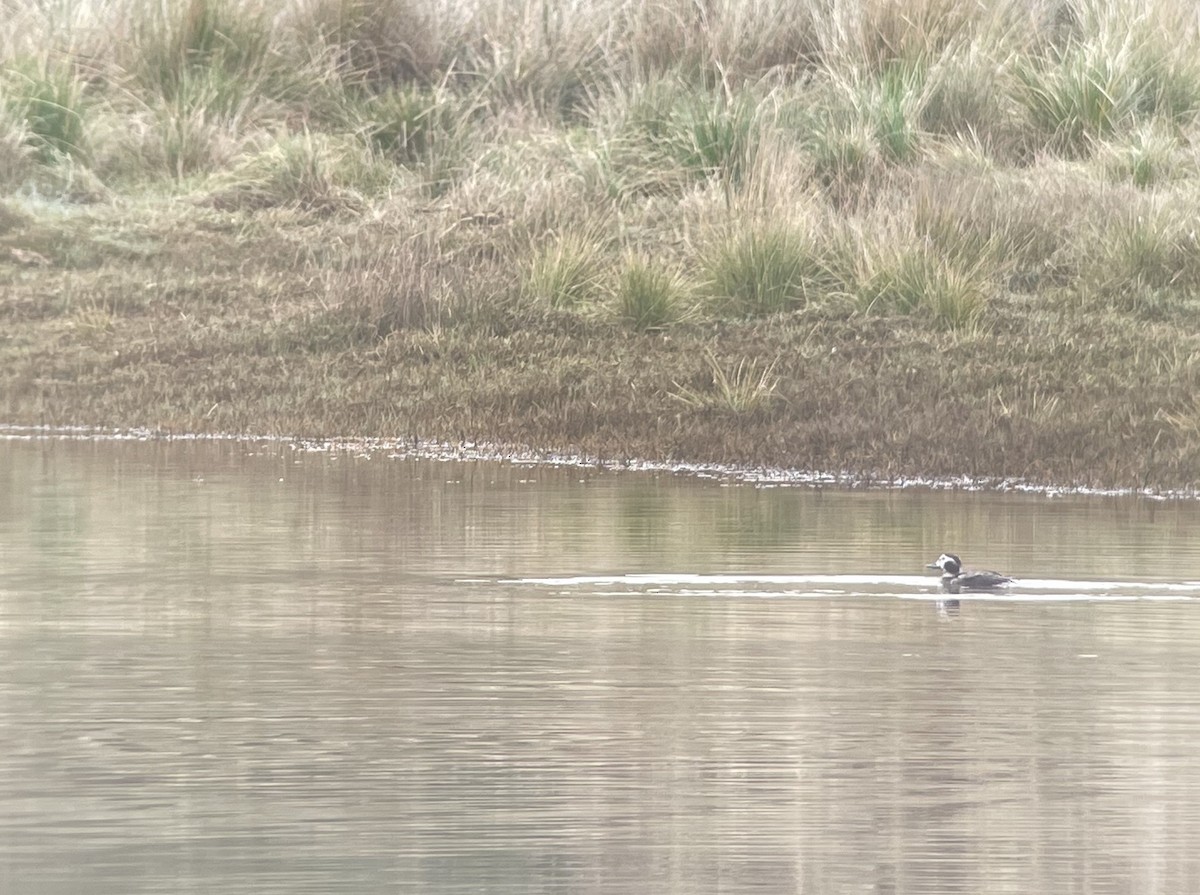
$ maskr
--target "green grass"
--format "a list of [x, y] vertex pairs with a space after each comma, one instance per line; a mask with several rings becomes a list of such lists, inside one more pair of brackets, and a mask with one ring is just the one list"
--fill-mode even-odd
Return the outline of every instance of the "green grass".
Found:
[[812, 301], [820, 301], [835, 286], [821, 249], [808, 234], [786, 224], [769, 223], [753, 223], [728, 235], [714, 245], [704, 263], [706, 289], [716, 307], [738, 316], [766, 315], [788, 311]]
[[84, 125], [86, 110], [83, 82], [79, 75], [65, 64], [41, 63], [30, 60], [18, 60], [16, 65], [4, 72], [0, 82], [9, 117], [23, 122], [27, 133], [26, 142], [32, 147], [39, 162], [48, 163], [65, 156], [84, 160], [87, 155]]
[[986, 269], [981, 266], [961, 267], [948, 262], [927, 247], [897, 249], [890, 245], [868, 251], [857, 290], [858, 304], [868, 313], [918, 315], [931, 319], [936, 326], [952, 329], [970, 328], [979, 323], [986, 309], [991, 288]]
[[680, 316], [683, 299], [683, 288], [677, 277], [671, 272], [644, 258], [632, 257], [627, 259], [620, 273], [616, 291], [616, 301], [617, 313], [626, 323], [639, 332], [661, 330]]
[[603, 290], [606, 264], [604, 243], [593, 235], [568, 233], [539, 249], [530, 264], [522, 287], [524, 295], [529, 299], [544, 302], [557, 309], [576, 308], [595, 302]]
[[1095, 43], [1069, 45], [1055, 58], [1044, 64], [1026, 63], [1017, 69], [1021, 88], [1017, 96], [1027, 111], [1032, 125], [1052, 148], [1074, 155], [1085, 154], [1093, 141], [1110, 135], [1133, 116], [1137, 110], [1142, 86], [1131, 64], [1128, 47], [1111, 47]]
[[269, 52], [271, 38], [267, 16], [252, 4], [226, 0], [183, 0], [179, 3], [163, 4], [148, 2], [133, 4], [131, 22], [132, 38], [127, 45], [114, 48], [128, 57], [127, 65], [146, 90], [159, 93], [168, 100], [191, 95], [195, 78], [224, 81], [227, 90], [237, 91], [236, 83], [243, 78], [258, 83]]

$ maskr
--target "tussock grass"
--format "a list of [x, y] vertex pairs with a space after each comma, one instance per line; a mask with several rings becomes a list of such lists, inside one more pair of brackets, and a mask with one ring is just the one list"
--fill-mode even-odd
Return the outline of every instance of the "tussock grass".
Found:
[[951, 263], [926, 246], [899, 248], [892, 244], [866, 247], [856, 291], [859, 305], [866, 312], [927, 316], [938, 326], [952, 329], [973, 327], [979, 322], [986, 308], [991, 290], [987, 269], [981, 264], [962, 266]]
[[684, 296], [684, 287], [677, 275], [645, 258], [633, 256], [626, 259], [620, 273], [616, 291], [616, 310], [621, 319], [640, 332], [659, 330], [678, 319], [681, 315]]
[[338, 140], [319, 134], [302, 134], [275, 144], [248, 159], [225, 186], [213, 195], [212, 200], [217, 207], [255, 209], [287, 206], [310, 212], [329, 212], [362, 207], [362, 196], [357, 187], [373, 185], [373, 181], [387, 176], [387, 172], [378, 168], [363, 147], [354, 140]]
[[27, 122], [20, 110], [4, 104], [0, 104], [0, 190], [7, 191], [14, 190], [30, 180], [35, 164], [35, 148], [36, 138], [29, 132]]
[[87, 150], [84, 137], [85, 104], [82, 78], [66, 64], [25, 59], [6, 71], [0, 82], [8, 117], [23, 122], [26, 142], [33, 148], [36, 158], [44, 164], [65, 156], [80, 159], [86, 158]]
[[239, 81], [246, 80], [261, 88], [262, 71], [270, 50], [271, 38], [266, 10], [254, 3], [243, 3], [232, 0], [192, 0], [163, 4], [145, 0], [131, 5], [129, 24], [131, 32], [128, 43], [119, 48], [125, 55], [123, 63], [145, 89], [158, 93], [168, 100], [191, 95], [195, 89], [193, 82], [199, 78], [209, 86], [209, 101], [224, 101], [228, 94], [240, 95]]
[[593, 303], [602, 293], [607, 266], [606, 245], [598, 236], [591, 234], [567, 233], [538, 250], [529, 267], [522, 288], [523, 295], [529, 300], [546, 302], [554, 308], [563, 309], [575, 308]]
[[676, 80], [653, 80], [630, 90], [617, 85], [597, 101], [589, 116], [607, 137], [608, 159], [620, 194], [638, 193], [677, 192], [700, 180], [715, 179], [731, 185], [739, 184], [752, 162], [758, 139], [758, 96], [744, 91], [731, 96], [705, 89], [695, 90]]
[[[778, 0], [556, 2], [552, 0], [181, 0], [9, 0], [0, 34], [0, 202], [13, 213], [0, 234], [0, 310], [14, 335], [0, 350], [0, 390], [11, 417], [215, 427], [397, 432], [584, 447], [599, 453], [780, 462], [875, 471], [1022, 474], [1092, 481], [1194, 480], [1200, 453], [1191, 419], [1200, 366], [1173, 359], [1200, 356], [1192, 321], [1199, 284], [1200, 23], [1185, 0], [851, 0], [802, 4]], [[942, 397], [975, 437], [965, 441], [938, 424]], [[1014, 390], [1013, 370], [1039, 386]]]
[[1200, 284], [1200, 215], [1191, 196], [1182, 201], [1166, 201], [1152, 197], [1141, 201], [1135, 196], [1124, 209], [1113, 214], [1097, 232], [1083, 242], [1093, 253], [1093, 264], [1087, 269], [1088, 279], [1104, 292], [1121, 300], [1137, 297], [1143, 289], [1186, 289], [1189, 293]]
[[345, 72], [355, 83], [394, 86], [408, 81], [427, 85], [437, 82], [453, 62], [447, 51], [463, 36], [455, 26], [454, 7], [403, 0], [313, 0], [291, 7], [288, 24], [292, 41], [316, 44], [315, 58], [323, 60], [335, 71]]
[[[1146, 17], [1122, 18], [1122, 4], [1111, 4], [1108, 19], [1101, 18], [1085, 36], [1072, 38], [1041, 59], [1035, 56], [1020, 60], [1015, 69], [1018, 83], [1017, 97], [1029, 116], [1030, 122], [1051, 149], [1077, 156], [1087, 154], [1095, 143], [1131, 125], [1158, 119], [1179, 122], [1192, 120], [1200, 109], [1200, 65], [1193, 52], [1182, 51], [1177, 35], [1158, 28]], [[1185, 27], [1195, 35], [1194, 22]]]
[[835, 288], [835, 281], [828, 267], [827, 252], [806, 232], [786, 223], [766, 221], [750, 223], [727, 234], [710, 248], [704, 264], [705, 288], [715, 308], [737, 316], [766, 315], [788, 311], [821, 299]]

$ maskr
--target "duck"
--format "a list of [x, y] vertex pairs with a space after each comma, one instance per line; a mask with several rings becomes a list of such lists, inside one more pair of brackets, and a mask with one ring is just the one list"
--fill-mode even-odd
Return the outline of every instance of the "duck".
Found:
[[965, 590], [972, 591], [991, 591], [1008, 585], [1013, 579], [994, 571], [984, 570], [964, 569], [960, 557], [952, 553], [942, 553], [934, 563], [930, 563], [926, 567], [932, 569], [940, 569], [942, 573], [941, 583], [946, 590], [955, 593]]

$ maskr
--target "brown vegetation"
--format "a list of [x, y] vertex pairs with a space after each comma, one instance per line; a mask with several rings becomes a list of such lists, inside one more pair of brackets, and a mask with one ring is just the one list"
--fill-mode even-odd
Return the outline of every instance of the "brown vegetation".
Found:
[[610, 457], [715, 461], [892, 475], [1003, 476], [1068, 483], [1187, 488], [1200, 480], [1200, 172], [1193, 147], [1200, 110], [1200, 39], [1195, 10], [1178, 0], [970, 3], [864, 0], [794, 16], [789, 3], [552, 3], [410, 4], [395, 0], [150, 4], [135, 0], [82, 0], [74, 5], [18, 4], [0, 34], [0, 412], [7, 421], [155, 426], [176, 430], [477, 439]]

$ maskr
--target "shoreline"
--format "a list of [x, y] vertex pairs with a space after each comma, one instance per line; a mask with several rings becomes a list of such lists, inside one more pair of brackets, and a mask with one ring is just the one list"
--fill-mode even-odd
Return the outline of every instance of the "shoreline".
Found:
[[1065, 497], [1138, 498], [1159, 501], [1200, 501], [1200, 489], [1160, 489], [1104, 488], [1039, 483], [1010, 478], [935, 477], [907, 476], [885, 479], [850, 474], [770, 467], [753, 467], [708, 463], [617, 460], [477, 442], [450, 443], [430, 440], [363, 437], [312, 438], [244, 433], [182, 433], [140, 428], [0, 424], [0, 441], [35, 441], [204, 443], [209, 442], [282, 445], [303, 453], [344, 453], [372, 459], [381, 454], [387, 459], [417, 459], [466, 463], [492, 462], [523, 466], [592, 469], [616, 472], [665, 473], [755, 487], [829, 488], [838, 490], [951, 491], [1004, 494], [1015, 493], [1048, 498]]
[[585, 461], [828, 481], [1190, 495], [1200, 488], [1200, 30], [1180, 30], [1187, 5], [1122, 2], [1074, 5], [1016, 0], [943, 9], [915, 2], [817, 4], [800, 17], [789, 3], [645, 4], [619, 0], [568, 8], [536, 3], [516, 18], [505, 0], [470, 6], [351, 3], [327, 21], [303, 4], [169, 3], [154, 14], [123, 0], [85, 4], [88, 14], [17, 0], [12, 38], [0, 51], [0, 420], [29, 424], [140, 427], [167, 432], [337, 433], [448, 445], [526, 445]]

